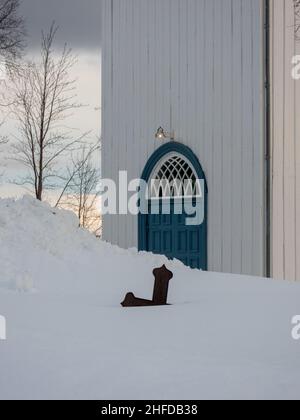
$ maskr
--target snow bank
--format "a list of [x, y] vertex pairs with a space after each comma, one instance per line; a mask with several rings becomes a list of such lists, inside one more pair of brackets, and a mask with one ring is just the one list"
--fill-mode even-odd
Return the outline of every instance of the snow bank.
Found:
[[[124, 266], [138, 265], [137, 269], [143, 267], [147, 260], [149, 268], [154, 264], [168, 263], [164, 257], [144, 254], [143, 259], [137, 257], [137, 250], [126, 251], [103, 242], [96, 238], [87, 231], [78, 227], [78, 221], [74, 213], [53, 208], [46, 203], [42, 203], [29, 196], [18, 200], [10, 199], [0, 199], [0, 259], [1, 265], [0, 286], [21, 291], [54, 291], [67, 292], [74, 289], [79, 272], [84, 281], [80, 282], [78, 293], [84, 292], [81, 288], [84, 284], [84, 289], [88, 289], [92, 286], [88, 279], [92, 272], [92, 278], [97, 278], [97, 288], [101, 278], [110, 277], [110, 271], [116, 263], [116, 257], [121, 258], [123, 262], [120, 272], [120, 280], [124, 275]], [[181, 262], [174, 262], [172, 266], [182, 266]]]
[[12, 287], [16, 285], [33, 281], [34, 274], [38, 273], [39, 269], [47, 258], [49, 261], [65, 259], [76, 251], [80, 252], [84, 247], [88, 247], [92, 242], [92, 237], [85, 231], [78, 229], [78, 223], [74, 214], [64, 211], [53, 209], [47, 204], [41, 203], [27, 195], [23, 199], [16, 201], [12, 199], [0, 200], [0, 257], [3, 264], [0, 276], [0, 282], [4, 282], [8, 285]]
[[[139, 254], [134, 250], [126, 251], [102, 242], [77, 226], [77, 220], [72, 213], [55, 210], [26, 196], [21, 200], [0, 200], [0, 314], [6, 318], [7, 341], [0, 341], [0, 398], [37, 399], [67, 398], [74, 399], [125, 399], [280, 398], [300, 398], [300, 342], [291, 340], [292, 318], [300, 312], [300, 285], [264, 279], [206, 273], [188, 269], [178, 262], [170, 262], [159, 256]], [[153, 283], [152, 269], [166, 263], [175, 274], [170, 289], [170, 307], [125, 310], [119, 306], [127, 291], [131, 291], [140, 297], [151, 298]]]

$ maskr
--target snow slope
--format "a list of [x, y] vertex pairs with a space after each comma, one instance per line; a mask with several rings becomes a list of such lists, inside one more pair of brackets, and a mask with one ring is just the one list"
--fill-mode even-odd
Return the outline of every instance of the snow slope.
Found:
[[[253, 399], [300, 399], [300, 343], [291, 339], [291, 317], [300, 313], [300, 284], [237, 276], [205, 273], [188, 269], [178, 262], [170, 262], [161, 257], [122, 250], [99, 241], [87, 232], [77, 228], [76, 218], [70, 213], [55, 210], [28, 197], [21, 200], [0, 200], [0, 315], [5, 315], [7, 322], [7, 341], [0, 341], [0, 399]], [[130, 290], [140, 297], [151, 298], [153, 283], [152, 269], [165, 263], [174, 272], [169, 299], [173, 306], [158, 308], [123, 309], [119, 304]]]

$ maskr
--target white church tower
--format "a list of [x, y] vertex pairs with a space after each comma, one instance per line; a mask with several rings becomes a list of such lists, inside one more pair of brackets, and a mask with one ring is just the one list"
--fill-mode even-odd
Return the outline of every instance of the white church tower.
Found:
[[300, 47], [296, 35], [297, 17], [294, 0], [102, 0], [102, 99], [103, 177], [118, 181], [119, 171], [128, 171], [128, 179], [142, 178], [149, 183], [153, 177], [191, 176], [203, 180], [205, 187], [205, 208], [203, 222], [197, 229], [184, 226], [179, 216], [162, 217], [123, 215], [104, 216], [104, 239], [125, 248], [133, 247], [177, 258], [193, 268], [199, 268], [222, 272], [272, 276], [292, 280], [300, 279], [300, 81], [295, 76], [295, 56], [300, 55]]

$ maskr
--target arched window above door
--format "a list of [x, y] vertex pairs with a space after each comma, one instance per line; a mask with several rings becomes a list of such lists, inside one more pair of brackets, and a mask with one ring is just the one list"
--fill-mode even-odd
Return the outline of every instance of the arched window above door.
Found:
[[187, 196], [195, 197], [200, 195], [199, 182], [196, 171], [190, 161], [186, 157], [181, 154], [172, 152], [164, 156], [157, 164], [154, 168], [148, 183], [150, 195], [150, 199], [161, 198], [173, 198]]

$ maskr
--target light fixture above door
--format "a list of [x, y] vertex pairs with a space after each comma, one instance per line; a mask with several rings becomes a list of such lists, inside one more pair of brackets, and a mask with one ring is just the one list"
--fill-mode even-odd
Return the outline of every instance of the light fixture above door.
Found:
[[174, 131], [170, 133], [166, 132], [162, 127], [159, 127], [155, 135], [155, 138], [158, 140], [167, 140], [165, 139], [175, 140], [175, 133]]

